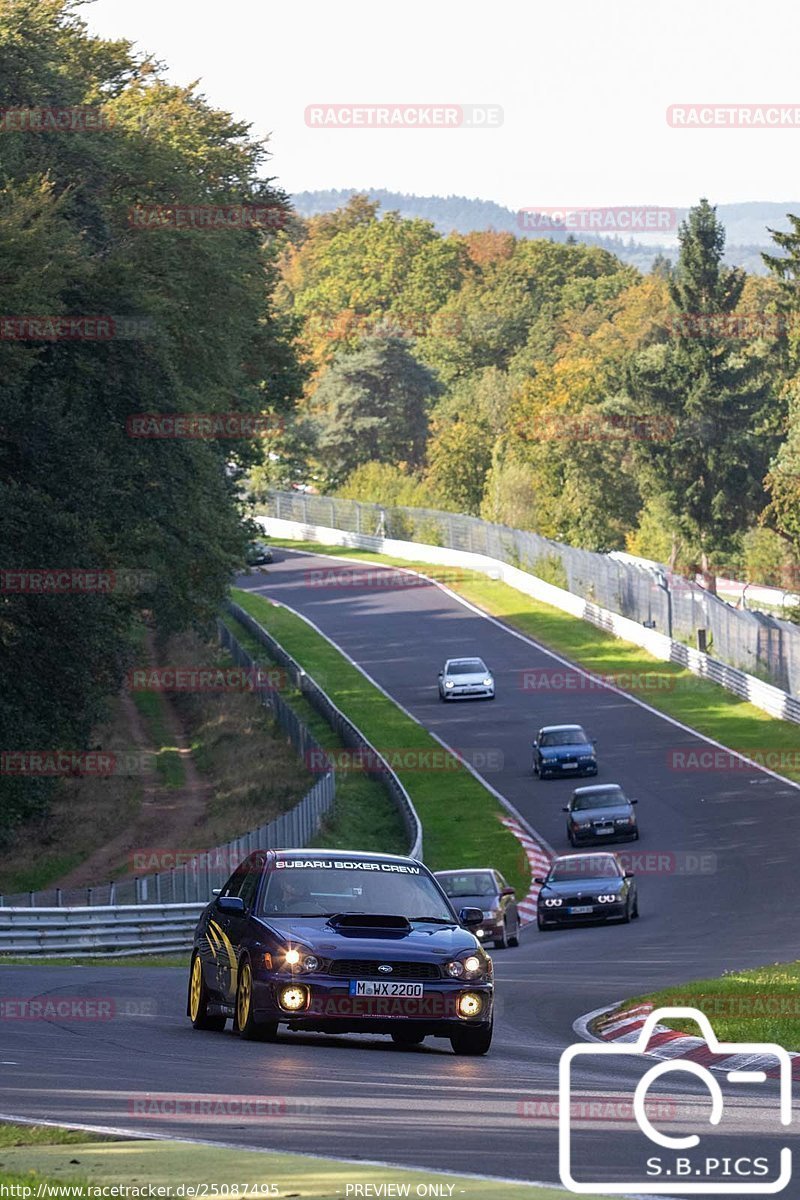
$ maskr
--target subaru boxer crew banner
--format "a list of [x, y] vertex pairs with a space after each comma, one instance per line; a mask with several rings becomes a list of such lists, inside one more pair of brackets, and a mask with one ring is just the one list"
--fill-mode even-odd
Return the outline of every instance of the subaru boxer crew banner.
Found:
[[488, 1052], [493, 1034], [493, 964], [473, 931], [484, 921], [481, 909], [466, 907], [456, 911], [427, 867], [413, 859], [371, 853], [285, 850], [256, 852], [244, 860], [202, 914], [195, 935], [191, 961], [187, 1013], [196, 1029], [220, 1032], [230, 1018], [242, 1038], [271, 1042], [281, 1027], [308, 1032], [386, 1034], [399, 1045], [419, 1045], [427, 1036], [446, 1037], [456, 1054], [479, 1055]]

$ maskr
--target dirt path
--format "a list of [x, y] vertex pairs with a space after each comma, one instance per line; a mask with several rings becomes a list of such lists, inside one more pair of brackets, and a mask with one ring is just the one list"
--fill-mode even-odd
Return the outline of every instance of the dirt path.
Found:
[[[170, 698], [166, 695], [164, 716], [172, 746], [177, 747], [184, 770], [185, 784], [181, 788], [165, 787], [156, 772], [150, 772], [144, 779], [142, 799], [136, 819], [126, 825], [117, 835], [95, 851], [78, 866], [52, 885], [65, 889], [105, 883], [113, 877], [122, 878], [138, 873], [131, 868], [135, 851], [182, 853], [203, 848], [196, 845], [194, 831], [204, 817], [211, 787], [200, 775], [192, 758], [187, 732]], [[122, 696], [123, 708], [128, 721], [132, 744], [138, 749], [159, 750], [148, 741], [145, 724], [130, 694], [125, 691]], [[148, 630], [146, 642], [147, 655], [151, 664], [159, 665], [152, 631]]]

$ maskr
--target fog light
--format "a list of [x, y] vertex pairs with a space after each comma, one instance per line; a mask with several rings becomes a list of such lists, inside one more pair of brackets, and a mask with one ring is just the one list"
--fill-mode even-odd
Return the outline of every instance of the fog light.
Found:
[[484, 1006], [482, 997], [478, 994], [469, 992], [460, 994], [457, 1000], [457, 1011], [459, 1016], [466, 1018], [471, 1018], [480, 1014]]
[[289, 986], [282, 989], [279, 994], [279, 1002], [282, 1008], [288, 1011], [296, 1011], [306, 1007], [308, 996], [307, 988], [300, 986]]
[[478, 938], [481, 938], [486, 936], [486, 931], [481, 928], [480, 928], [475, 931]]

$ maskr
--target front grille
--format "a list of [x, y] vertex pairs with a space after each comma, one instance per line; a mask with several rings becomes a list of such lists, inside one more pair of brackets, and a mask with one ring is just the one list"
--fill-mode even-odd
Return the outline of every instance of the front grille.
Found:
[[435, 963], [415, 962], [391, 962], [392, 973], [379, 972], [380, 965], [388, 965], [385, 960], [376, 960], [335, 960], [330, 965], [330, 974], [338, 977], [359, 978], [384, 978], [388, 980], [399, 980], [438, 979], [442, 976], [439, 968]]

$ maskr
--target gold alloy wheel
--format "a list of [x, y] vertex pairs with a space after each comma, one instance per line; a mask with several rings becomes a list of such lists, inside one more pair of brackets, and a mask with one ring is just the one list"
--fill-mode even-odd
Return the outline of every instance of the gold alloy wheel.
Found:
[[250, 1012], [252, 989], [252, 975], [249, 963], [245, 963], [241, 969], [237, 999], [237, 1023], [240, 1031], [246, 1027]]
[[190, 985], [190, 1015], [193, 1022], [198, 1019], [200, 1008], [202, 984], [202, 968], [199, 955], [196, 955], [193, 962]]

